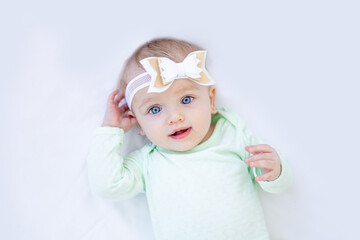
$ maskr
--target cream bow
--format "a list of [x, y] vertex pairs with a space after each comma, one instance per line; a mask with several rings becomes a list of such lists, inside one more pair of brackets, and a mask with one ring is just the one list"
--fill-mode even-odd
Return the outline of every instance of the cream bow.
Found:
[[187, 78], [196, 82], [202, 85], [211, 85], [215, 84], [215, 83], [205, 69], [205, 65], [206, 51], [196, 51], [188, 54], [184, 61], [180, 63], [176, 63], [168, 58], [162, 57], [152, 57], [146, 58], [140, 61], [147, 73], [151, 76], [151, 80], [148, 92], [160, 92], [164, 91], [170, 87], [174, 80], [183, 78]]
[[199, 78], [201, 78], [200, 72], [201, 74], [202, 69], [197, 66], [200, 61], [201, 60], [197, 59], [195, 54], [191, 54], [185, 58], [183, 62], [177, 63], [167, 58], [162, 57], [158, 58], [159, 70], [160, 68], [161, 75], [163, 82], [164, 86], [165, 85], [173, 81], [178, 78], [182, 78], [187, 77], [194, 79]]

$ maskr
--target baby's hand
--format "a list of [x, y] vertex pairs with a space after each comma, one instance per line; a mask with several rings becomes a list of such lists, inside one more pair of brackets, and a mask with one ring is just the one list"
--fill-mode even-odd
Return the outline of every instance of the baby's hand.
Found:
[[253, 154], [253, 155], [245, 159], [245, 162], [249, 164], [252, 167], [256, 167], [261, 169], [262, 175], [256, 177], [255, 180], [258, 181], [271, 181], [276, 179], [280, 176], [281, 170], [281, 163], [280, 158], [276, 151], [270, 146], [266, 144], [258, 144], [260, 145], [245, 146], [245, 150]]
[[136, 118], [133, 117], [129, 115], [128, 114], [129, 107], [126, 103], [122, 105], [119, 107], [118, 105], [120, 102], [124, 97], [124, 93], [120, 93], [118, 96], [119, 90], [116, 89], [110, 94], [108, 98], [106, 110], [102, 126], [118, 127], [123, 129], [125, 133], [126, 132], [137, 123]]

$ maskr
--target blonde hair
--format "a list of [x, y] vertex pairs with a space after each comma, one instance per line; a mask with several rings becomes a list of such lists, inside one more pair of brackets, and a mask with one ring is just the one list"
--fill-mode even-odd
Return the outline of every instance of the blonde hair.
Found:
[[203, 50], [203, 49], [196, 45], [182, 40], [170, 38], [157, 38], [147, 42], [139, 47], [126, 61], [124, 65], [123, 69], [120, 75], [118, 86], [122, 91], [125, 91], [127, 85], [131, 79], [145, 71], [141, 64], [140, 65], [140, 60], [149, 57], [166, 57], [176, 62], [182, 62], [189, 53], [194, 51]]

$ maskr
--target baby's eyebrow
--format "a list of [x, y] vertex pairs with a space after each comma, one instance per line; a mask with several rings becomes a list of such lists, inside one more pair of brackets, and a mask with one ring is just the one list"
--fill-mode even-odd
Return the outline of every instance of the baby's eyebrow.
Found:
[[[198, 90], [200, 89], [200, 85], [199, 87], [196, 83], [196, 85], [184, 86], [177, 89], [176, 89], [174, 93], [176, 94], [180, 94], [187, 91], [194, 90]], [[149, 95], [151, 96], [145, 96], [142, 100], [141, 98], [139, 106], [140, 108], [153, 102], [156, 101], [156, 96], [153, 96]]]
[[190, 85], [192, 86], [187, 86], [181, 87], [174, 92], [177, 93], [181, 93], [185, 91], [194, 90], [198, 90], [200, 89], [199, 86], [195, 85]]
[[140, 105], [141, 106], [145, 105], [144, 104], [149, 102], [153, 100], [155, 98], [151, 96], [147, 97], [146, 97], [141, 100]]

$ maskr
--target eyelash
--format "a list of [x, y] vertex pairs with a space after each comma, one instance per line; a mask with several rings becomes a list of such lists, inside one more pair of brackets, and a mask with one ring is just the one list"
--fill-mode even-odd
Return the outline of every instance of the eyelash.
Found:
[[[153, 106], [149, 108], [148, 113], [152, 114], [153, 115], [157, 114], [162, 110], [161, 107], [157, 106]], [[189, 104], [193, 101], [194, 97], [190, 96], [185, 96], [185, 97], [181, 99], [181, 103], [184, 104]], [[186, 103], [184, 103], [184, 99], [188, 99], [186, 98], [190, 98], [190, 102]], [[154, 112], [154, 109], [160, 109], [156, 112]]]
[[[162, 109], [158, 106], [153, 106], [148, 110], [148, 114], [149, 113], [154, 115], [160, 112], [161, 110]], [[153, 109], [155, 109], [158, 108], [159, 109], [157, 113], [156, 111], [154, 114]]]
[[[190, 96], [184, 96], [186, 97], [182, 98], [181, 103], [184, 104], [189, 104], [193, 101], [194, 97]], [[190, 98], [190, 102], [186, 103], [184, 103], [184, 99], [188, 99], [186, 98]]]

